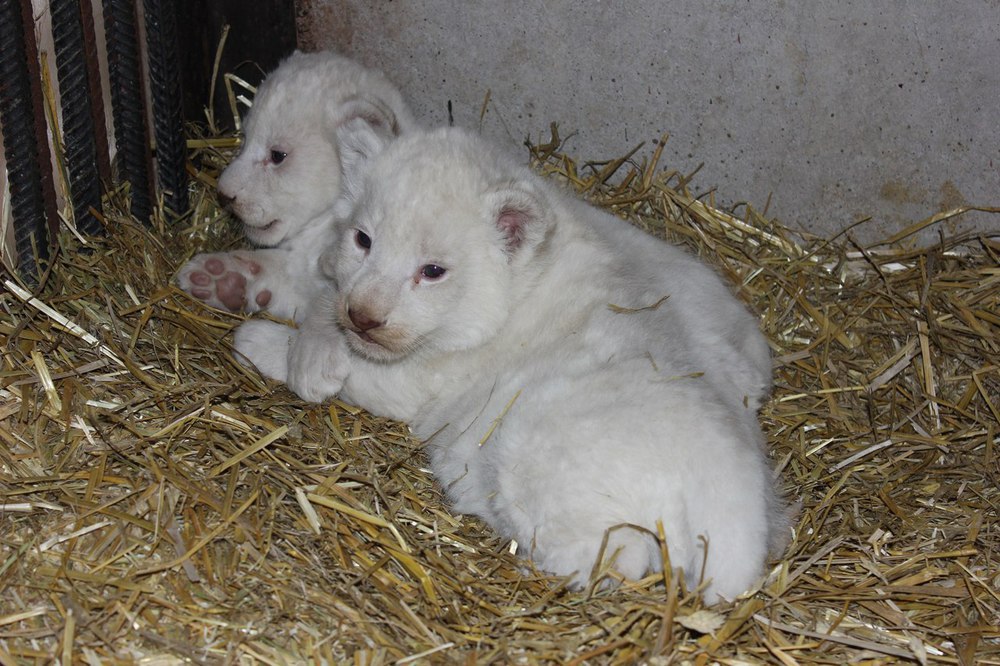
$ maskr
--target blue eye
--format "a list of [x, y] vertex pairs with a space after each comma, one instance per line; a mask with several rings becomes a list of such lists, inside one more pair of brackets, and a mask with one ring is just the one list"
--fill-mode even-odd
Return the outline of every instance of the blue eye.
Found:
[[372, 243], [372, 239], [364, 232], [360, 230], [356, 230], [355, 237], [356, 244], [361, 248], [367, 250], [371, 248]]
[[276, 165], [280, 164], [284, 161], [287, 156], [287, 153], [275, 149], [270, 151], [270, 159], [272, 163]]
[[432, 264], [429, 264], [422, 267], [420, 271], [421, 276], [430, 280], [435, 280], [441, 278], [446, 273], [446, 269], [440, 266]]

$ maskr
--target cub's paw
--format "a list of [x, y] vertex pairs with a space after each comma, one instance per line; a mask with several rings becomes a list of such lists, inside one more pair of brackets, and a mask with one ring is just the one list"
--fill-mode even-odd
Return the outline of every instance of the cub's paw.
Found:
[[272, 297], [271, 291], [262, 285], [261, 279], [264, 275], [264, 268], [247, 253], [229, 252], [197, 254], [178, 271], [177, 282], [181, 289], [213, 307], [231, 312], [255, 312], [268, 307]]
[[234, 347], [237, 359], [245, 365], [252, 364], [265, 376], [286, 383], [288, 376], [288, 361], [289, 349], [297, 335], [296, 329], [274, 322], [259, 320], [251, 320], [240, 325], [236, 330], [234, 337]]
[[340, 333], [334, 329], [323, 334], [308, 330], [301, 331], [294, 342], [288, 355], [288, 387], [306, 401], [318, 403], [335, 396], [339, 393], [347, 376], [349, 367], [349, 359], [346, 346]]

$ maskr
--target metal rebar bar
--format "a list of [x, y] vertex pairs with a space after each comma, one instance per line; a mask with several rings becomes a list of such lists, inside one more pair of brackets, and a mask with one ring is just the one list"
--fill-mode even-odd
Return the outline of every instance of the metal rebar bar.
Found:
[[19, 271], [27, 282], [36, 284], [39, 276], [39, 262], [47, 260], [50, 255], [49, 246], [58, 228], [58, 218], [55, 199], [55, 189], [49, 156], [39, 68], [30, 0], [9, 0], [0, 3], [0, 120], [3, 126], [3, 148], [7, 163], [9, 192], [15, 239], [15, 253]]
[[176, 9], [173, 2], [168, 0], [144, 0], [146, 31], [147, 58], [149, 70], [158, 181], [167, 208], [177, 215], [183, 214], [188, 208], [187, 172], [185, 168], [187, 153], [183, 124], [181, 80], [179, 68]]
[[94, 121], [89, 102], [95, 95], [90, 86], [84, 49], [83, 26], [79, 0], [50, 0], [52, 28], [61, 101], [63, 142], [70, 195], [77, 229], [85, 233], [94, 234], [102, 231], [102, 226], [91, 210], [101, 211], [101, 186], [98, 168]]
[[152, 212], [152, 156], [145, 113], [145, 89], [142, 77], [138, 37], [138, 28], [134, 0], [103, 0], [103, 9], [115, 136], [119, 176], [130, 183], [130, 195], [131, 215], [144, 222], [148, 222]]

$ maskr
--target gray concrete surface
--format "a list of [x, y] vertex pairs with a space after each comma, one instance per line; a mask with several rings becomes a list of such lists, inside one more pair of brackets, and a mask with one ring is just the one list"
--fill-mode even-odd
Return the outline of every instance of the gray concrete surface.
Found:
[[[851, 231], [862, 242], [877, 240], [935, 212], [962, 204], [1000, 206], [1000, 3], [996, 0], [937, 2], [845, 0], [831, 3], [786, 1], [705, 3], [694, 0], [549, 0], [542, 2], [298, 0], [300, 47], [334, 48], [384, 70], [401, 86], [421, 119], [430, 124], [446, 123], [450, 99], [456, 124], [477, 128], [487, 90], [491, 99], [481, 127], [486, 135], [520, 145], [525, 137], [546, 138], [550, 121], [557, 121], [573, 155], [585, 160], [621, 156], [640, 141], [652, 142], [669, 132], [663, 163], [686, 173], [705, 163], [693, 182], [694, 191], [714, 190], [720, 206], [747, 200], [760, 210], [770, 197], [769, 213], [790, 226], [826, 237], [869, 215], [873, 220]], [[961, 225], [1000, 234], [1000, 215], [972, 214]]]

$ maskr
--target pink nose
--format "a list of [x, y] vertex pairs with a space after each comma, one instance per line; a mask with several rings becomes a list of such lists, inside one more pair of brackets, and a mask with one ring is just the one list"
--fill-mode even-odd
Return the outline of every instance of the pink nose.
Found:
[[348, 315], [353, 324], [361, 331], [366, 331], [377, 328], [383, 325], [384, 322], [372, 318], [362, 311], [355, 310], [348, 308]]

